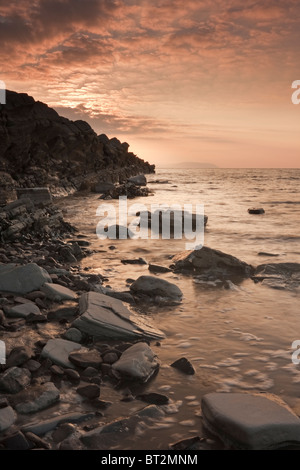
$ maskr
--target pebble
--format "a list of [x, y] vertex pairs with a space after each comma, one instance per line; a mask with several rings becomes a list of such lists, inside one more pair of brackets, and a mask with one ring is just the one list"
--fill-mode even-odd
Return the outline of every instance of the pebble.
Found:
[[64, 335], [66, 339], [79, 343], [83, 340], [83, 335], [80, 330], [79, 330], [76, 328], [69, 328]]
[[52, 438], [55, 443], [58, 443], [64, 440], [68, 437], [75, 432], [76, 428], [73, 423], [62, 423], [54, 430], [52, 434]]
[[114, 364], [119, 358], [119, 357], [116, 353], [112, 352], [108, 352], [102, 356], [103, 362], [107, 364]]

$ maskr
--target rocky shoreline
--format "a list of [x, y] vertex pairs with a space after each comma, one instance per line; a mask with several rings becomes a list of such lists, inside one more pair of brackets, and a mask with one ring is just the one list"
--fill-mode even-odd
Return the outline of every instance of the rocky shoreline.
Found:
[[[157, 347], [164, 338], [164, 333], [136, 313], [136, 307], [144, 304], [173, 305], [181, 302], [182, 293], [176, 285], [156, 276], [142, 276], [130, 282], [130, 290], [119, 293], [103, 286], [109, 278], [82, 270], [80, 262], [84, 257], [94, 255], [86, 236], [64, 221], [61, 213], [51, 201], [35, 203], [29, 198], [22, 198], [1, 208], [0, 279], [0, 337], [6, 347], [5, 364], [0, 365], [0, 449], [43, 449], [62, 450], [99, 449], [108, 450], [122, 445], [122, 439], [135, 434], [138, 429], [163, 422], [174, 405], [171, 397], [160, 391], [147, 392], [147, 383], [160, 372], [160, 361], [153, 349], [153, 343]], [[254, 282], [279, 283], [281, 274], [289, 286], [288, 273], [292, 272], [291, 282], [298, 280], [299, 266], [283, 264], [264, 265], [254, 268], [230, 255], [205, 247], [201, 250], [180, 253], [172, 258], [168, 270], [192, 277], [195, 282], [216, 287], [230, 288], [244, 278], [252, 278]], [[239, 441], [239, 433], [233, 433], [230, 425], [224, 432], [224, 423], [236, 414], [235, 401], [250, 400], [251, 394], [236, 397], [226, 393], [232, 409], [225, 408], [220, 415], [220, 392], [203, 397], [204, 421], [207, 433], [170, 443], [169, 450], [201, 450], [215, 447], [258, 448], [262, 445], [258, 440], [251, 441], [256, 427], [249, 423], [244, 443]], [[266, 403], [275, 414], [271, 421], [267, 415], [263, 424], [270, 448], [290, 444], [299, 444], [292, 429], [298, 430], [299, 424], [291, 410], [284, 415], [282, 425], [287, 437], [282, 438], [273, 422], [278, 414], [280, 421], [283, 407]], [[113, 412], [114, 402], [103, 398], [103, 388], [106, 396], [117, 392], [121, 402], [137, 402], [138, 410], [122, 416]], [[196, 374], [193, 366], [187, 358], [182, 357], [170, 364], [182, 376]], [[264, 416], [265, 402], [254, 402], [250, 404]], [[161, 273], [162, 266], [154, 266], [149, 272]], [[142, 259], [127, 259], [128, 263], [142, 263]], [[266, 400], [276, 403], [272, 396]], [[245, 414], [244, 419], [246, 424], [249, 417]], [[108, 409], [110, 418], [105, 417]], [[54, 414], [48, 414], [54, 408]]]

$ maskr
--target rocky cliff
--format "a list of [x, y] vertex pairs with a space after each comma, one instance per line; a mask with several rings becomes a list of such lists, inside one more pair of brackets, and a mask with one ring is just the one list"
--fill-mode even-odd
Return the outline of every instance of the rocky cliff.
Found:
[[116, 138], [109, 139], [105, 134], [97, 135], [88, 123], [84, 121], [71, 121], [59, 115], [55, 110], [25, 94], [7, 91], [6, 100], [6, 105], [0, 105], [0, 203], [4, 204], [14, 188], [21, 187], [49, 186], [53, 194], [65, 195], [80, 189], [90, 189], [92, 185], [100, 181], [118, 182], [138, 173], [154, 173], [154, 166], [145, 161], [128, 151], [129, 145], [121, 142]]

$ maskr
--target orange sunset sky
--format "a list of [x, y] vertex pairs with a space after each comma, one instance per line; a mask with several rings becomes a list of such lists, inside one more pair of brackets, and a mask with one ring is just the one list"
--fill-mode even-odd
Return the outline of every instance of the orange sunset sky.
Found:
[[300, 78], [300, 0], [255, 1], [249, 0], [23, 0], [0, 1], [0, 80], [4, 80], [8, 89], [27, 93], [55, 108], [61, 114], [72, 119], [83, 119], [88, 121], [98, 134], [103, 133], [129, 143], [132, 151], [158, 166], [174, 162], [192, 161], [209, 162], [221, 167], [300, 167], [300, 105], [291, 104], [292, 82]]

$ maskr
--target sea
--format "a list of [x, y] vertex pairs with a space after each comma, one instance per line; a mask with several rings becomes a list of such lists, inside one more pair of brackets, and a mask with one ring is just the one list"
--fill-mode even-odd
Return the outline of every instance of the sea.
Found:
[[[171, 272], [156, 275], [176, 284], [184, 294], [180, 305], [131, 307], [165, 333], [165, 340], [150, 345], [160, 360], [159, 372], [142, 390], [148, 392], [155, 392], [167, 395], [171, 401], [165, 407], [165, 416], [152, 425], [139, 428], [134, 436], [123, 437], [117, 449], [166, 449], [171, 443], [193, 436], [208, 436], [209, 448], [222, 448], [222, 444], [206, 432], [201, 415], [201, 399], [208, 392], [237, 392], [270, 393], [279, 396], [300, 416], [300, 366], [292, 362], [293, 342], [300, 339], [300, 288], [273, 288], [249, 279], [227, 289], [204, 283], [197, 283], [193, 277]], [[128, 201], [128, 205], [142, 203], [150, 210], [152, 204], [203, 205], [208, 221], [204, 236], [204, 245], [232, 255], [254, 266], [267, 263], [300, 262], [300, 169], [158, 169], [155, 175], [146, 175], [152, 195]], [[170, 266], [172, 256], [186, 249], [186, 239], [156, 239], [98, 240], [96, 229], [98, 223], [97, 208], [104, 202], [118, 208], [118, 200], [102, 201], [97, 194], [80, 193], [57, 202], [63, 210], [65, 218], [77, 227], [90, 243], [94, 254], [82, 260], [82, 269], [92, 273], [101, 273], [109, 279], [105, 284], [116, 290], [128, 290], [127, 279], [149, 274], [148, 265], [123, 265], [120, 260], [143, 257], [148, 263]], [[124, 417], [142, 408], [144, 404], [137, 400], [123, 403], [121, 390], [112, 391], [104, 385], [101, 389], [101, 398], [114, 404], [105, 411], [106, 423], [120, 415]], [[195, 370], [195, 375], [185, 375], [169, 365], [184, 356], [192, 363]], [[264, 208], [265, 214], [248, 214], [248, 208]]]

